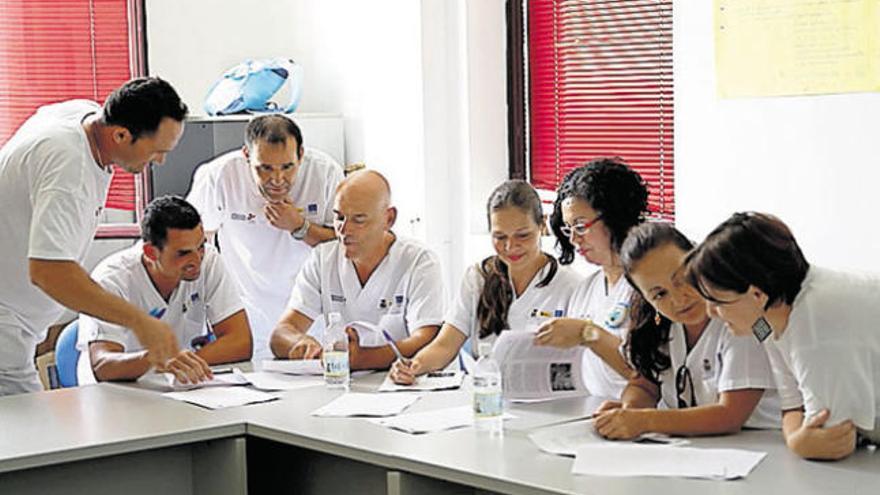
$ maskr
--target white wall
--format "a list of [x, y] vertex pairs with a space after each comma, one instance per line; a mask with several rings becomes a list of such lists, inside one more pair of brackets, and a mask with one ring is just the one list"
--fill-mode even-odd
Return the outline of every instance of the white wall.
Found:
[[782, 218], [793, 230], [809, 260], [828, 266], [879, 271], [880, 230], [877, 226], [877, 206], [874, 201], [880, 181], [876, 144], [880, 133], [880, 94], [852, 94], [774, 98], [749, 98], [720, 100], [716, 95], [712, 2], [678, 2], [675, 9], [674, 32], [676, 210], [679, 225], [694, 238], [700, 239], [734, 211], [751, 210], [771, 212]]

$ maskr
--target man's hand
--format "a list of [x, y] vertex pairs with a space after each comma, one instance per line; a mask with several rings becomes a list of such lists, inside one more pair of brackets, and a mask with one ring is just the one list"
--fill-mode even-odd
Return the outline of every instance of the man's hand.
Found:
[[277, 228], [288, 232], [292, 232], [303, 226], [304, 219], [301, 213], [288, 198], [279, 201], [271, 202], [264, 206], [264, 213], [271, 224]]
[[169, 360], [162, 366], [157, 368], [158, 371], [173, 373], [178, 381], [183, 384], [195, 384], [212, 379], [213, 374], [207, 362], [199, 356], [191, 351], [187, 350], [182, 350], [176, 356]]
[[420, 361], [417, 357], [416, 359], [402, 361], [399, 359], [394, 362], [389, 372], [389, 376], [394, 383], [401, 385], [411, 385], [416, 382], [416, 377], [424, 373], [425, 371]]
[[179, 354], [179, 348], [176, 336], [169, 325], [155, 318], [151, 317], [145, 315], [140, 324], [131, 328], [138, 339], [147, 351], [147, 357], [150, 364], [157, 368], [162, 367], [167, 362]]
[[288, 359], [317, 359], [321, 358], [323, 349], [320, 343], [314, 338], [308, 335], [302, 335], [290, 349], [288, 355]]
[[359, 336], [357, 332], [354, 328], [348, 327], [346, 331], [348, 338], [350, 370], [356, 370], [361, 369], [360, 365], [359, 356], [361, 348], [359, 344]]
[[803, 421], [802, 426], [789, 435], [786, 442], [790, 449], [800, 456], [809, 459], [836, 460], [844, 458], [852, 454], [855, 449], [856, 435], [855, 425], [849, 420], [844, 421], [835, 426], [823, 427], [830, 416], [830, 410], [824, 409], [808, 421]]

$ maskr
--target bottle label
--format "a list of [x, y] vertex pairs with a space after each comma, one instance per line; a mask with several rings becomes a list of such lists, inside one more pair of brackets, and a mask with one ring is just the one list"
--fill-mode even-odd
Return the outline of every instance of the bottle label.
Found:
[[333, 351], [333, 352], [323, 352], [324, 370], [324, 377], [340, 378], [349, 375], [349, 362], [348, 353], [346, 352]]
[[500, 391], [475, 391], [473, 398], [473, 404], [475, 417], [482, 418], [496, 417], [502, 415], [502, 395]]

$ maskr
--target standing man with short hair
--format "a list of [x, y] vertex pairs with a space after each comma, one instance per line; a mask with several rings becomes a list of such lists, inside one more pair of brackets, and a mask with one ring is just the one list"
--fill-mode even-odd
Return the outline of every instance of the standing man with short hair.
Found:
[[313, 247], [319, 243], [334, 238], [332, 204], [335, 189], [343, 177], [342, 168], [326, 153], [303, 147], [303, 137], [300, 129], [289, 117], [279, 114], [257, 116], [247, 125], [244, 148], [220, 156], [198, 168], [187, 200], [200, 211], [206, 232], [216, 232], [221, 255], [238, 282], [254, 336], [254, 360], [271, 357], [268, 345], [269, 334], [284, 310], [296, 276]]
[[22, 125], [0, 151], [0, 281], [0, 396], [42, 390], [33, 361], [36, 344], [45, 339], [48, 327], [61, 316], [62, 306], [131, 328], [143, 345], [150, 350], [150, 362], [160, 366], [177, 353], [176, 339], [168, 326], [120, 298], [107, 292], [91, 279], [81, 264], [94, 237], [105, 202], [112, 174], [111, 163], [133, 173], [140, 173], [151, 163], [162, 163], [182, 135], [187, 108], [170, 84], [158, 78], [140, 78], [128, 82], [109, 95], [103, 107], [88, 100], [73, 100], [42, 107]]

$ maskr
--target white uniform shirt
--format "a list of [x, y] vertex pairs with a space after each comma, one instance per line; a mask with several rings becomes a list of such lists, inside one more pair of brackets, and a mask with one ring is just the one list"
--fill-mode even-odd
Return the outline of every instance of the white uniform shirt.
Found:
[[[721, 320], [711, 319], [691, 351], [687, 353], [685, 330], [681, 323], [673, 323], [670, 332], [670, 341], [663, 350], [670, 356], [671, 366], [660, 374], [662, 404], [671, 409], [678, 408], [678, 396], [676, 386], [676, 375], [683, 364], [690, 372], [697, 406], [709, 405], [718, 403], [720, 393], [744, 389], [764, 389], [764, 394], [744, 426], [754, 428], [780, 428], [779, 396], [776, 392], [770, 365], [761, 344], [752, 336], [735, 336], [729, 331]], [[690, 384], [686, 384], [685, 392], [681, 396], [690, 403]]]
[[[187, 198], [199, 211], [206, 231], [216, 231], [221, 252], [227, 266], [238, 283], [254, 336], [254, 360], [269, 357], [268, 337], [284, 310], [292, 289], [296, 276], [312, 249], [306, 242], [293, 239], [290, 233], [272, 226], [262, 211], [267, 202], [259, 191], [248, 163], [240, 149], [223, 155], [197, 168], [191, 191]], [[311, 223], [320, 226], [329, 226], [333, 223], [332, 203], [336, 188], [343, 177], [342, 168], [327, 154], [307, 147], [290, 193], [291, 200]]]
[[[571, 298], [568, 310], [569, 317], [580, 319], [589, 320], [624, 340], [630, 324], [630, 309], [633, 289], [622, 275], [615, 285], [606, 289], [606, 282], [603, 270], [598, 270], [579, 284]], [[618, 398], [628, 382], [592, 351], [586, 350], [583, 355], [584, 381], [591, 395], [609, 398]]]
[[[512, 330], [534, 330], [548, 319], [565, 316], [569, 300], [575, 288], [582, 278], [569, 267], [559, 265], [556, 273], [548, 285], [541, 287], [536, 286], [545, 278], [552, 264], [547, 263], [533, 278], [520, 296], [514, 298], [508, 310], [507, 327]], [[468, 268], [462, 281], [459, 293], [453, 305], [446, 314], [445, 322], [453, 326], [469, 338], [479, 334], [479, 323], [477, 317], [477, 309], [483, 286], [483, 277], [480, 272], [480, 264], [475, 264]], [[494, 342], [498, 336], [493, 334], [479, 341], [484, 342]], [[469, 351], [472, 356], [476, 357], [476, 344]]]
[[803, 407], [808, 419], [827, 407], [831, 414], [826, 425], [834, 425], [850, 418], [862, 433], [876, 441], [880, 441], [880, 338], [880, 276], [847, 273], [811, 266], [791, 309], [786, 329], [779, 340], [768, 339], [765, 343], [777, 377], [784, 410]]
[[[143, 245], [139, 242], [134, 245], [107, 257], [93, 270], [92, 277], [106, 290], [120, 297], [171, 326], [181, 348], [194, 350], [207, 343], [207, 323], [214, 325], [244, 309], [235, 283], [225, 268], [223, 262], [212, 246], [207, 246], [199, 278], [193, 281], [181, 281], [166, 302], [156, 289], [142, 261]], [[81, 314], [79, 318], [79, 348], [84, 349], [84, 344], [94, 341], [108, 341], [121, 344], [126, 352], [141, 351], [143, 347], [137, 337], [130, 329]]]
[[87, 136], [81, 124], [85, 117], [101, 110], [96, 103], [84, 100], [74, 100], [41, 108], [24, 123], [0, 151], [0, 279], [0, 395], [41, 389], [33, 365], [34, 348], [45, 337], [47, 328], [62, 315], [62, 307], [30, 282], [27, 258], [82, 262], [97, 228], [111, 179], [111, 172], [101, 169], [91, 154]]
[[[352, 262], [345, 257], [338, 241], [330, 241], [316, 246], [297, 278], [288, 306], [313, 320], [324, 320], [323, 316], [331, 312], [341, 313], [343, 322], [366, 321], [388, 331], [394, 340], [405, 339], [416, 328], [442, 324], [445, 298], [440, 265], [437, 255], [415, 241], [398, 237], [362, 288]], [[360, 345], [365, 347], [385, 345], [380, 335], [373, 335], [373, 339], [361, 340]]]

